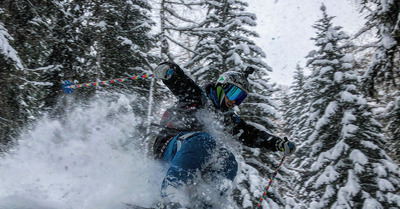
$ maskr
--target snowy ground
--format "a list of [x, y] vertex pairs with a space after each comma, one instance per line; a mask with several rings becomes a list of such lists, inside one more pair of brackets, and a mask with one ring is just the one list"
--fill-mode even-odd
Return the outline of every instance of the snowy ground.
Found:
[[19, 145], [10, 153], [0, 158], [0, 209], [39, 209], [43, 208], [62, 209], [98, 209], [121, 208], [123, 203], [136, 203], [144, 205], [149, 205], [156, 200], [163, 175], [160, 165], [146, 158], [143, 153], [137, 151], [140, 147], [139, 132], [136, 128], [137, 121], [141, 119], [129, 111], [129, 99], [120, 95], [119, 99], [110, 104], [100, 99], [94, 100], [91, 104], [85, 107], [81, 107], [77, 104], [62, 120], [46, 119], [40, 119], [36, 126], [26, 132], [19, 141]]

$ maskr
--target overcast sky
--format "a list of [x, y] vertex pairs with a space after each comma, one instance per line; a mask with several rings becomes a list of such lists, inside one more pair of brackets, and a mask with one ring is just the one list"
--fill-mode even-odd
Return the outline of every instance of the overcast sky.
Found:
[[293, 80], [293, 73], [297, 63], [304, 67], [305, 60], [304, 57], [315, 48], [310, 38], [315, 36], [315, 31], [311, 26], [323, 16], [320, 10], [321, 3], [325, 4], [328, 14], [337, 17], [333, 20], [334, 24], [342, 26], [344, 31], [351, 35], [359, 30], [363, 25], [365, 20], [358, 12], [356, 5], [357, 0], [248, 0], [249, 6], [248, 10], [256, 14], [258, 19], [256, 30], [261, 37], [255, 41], [267, 54], [267, 62], [273, 69], [271, 76], [272, 81], [279, 84], [290, 85]]

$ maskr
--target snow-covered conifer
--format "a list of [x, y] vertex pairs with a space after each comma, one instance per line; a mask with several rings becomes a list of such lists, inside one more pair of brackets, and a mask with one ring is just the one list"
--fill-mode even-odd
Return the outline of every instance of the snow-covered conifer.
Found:
[[51, 43], [50, 37], [51, 29], [51, 20], [55, 19], [56, 15], [52, 13], [55, 9], [58, 1], [53, 1], [39, 2], [36, 4], [28, 4], [24, 1], [17, 0], [15, 1], [4, 1], [0, 6], [0, 45], [1, 85], [0, 93], [3, 100], [1, 105], [2, 118], [0, 124], [1, 134], [1, 138], [7, 141], [15, 137], [22, 125], [27, 122], [34, 120], [39, 111], [44, 104], [42, 92], [39, 90], [49, 86], [48, 83], [38, 80], [42, 68], [46, 61], [49, 51]]
[[391, 87], [396, 87], [398, 84], [400, 76], [400, 65], [398, 61], [400, 54], [400, 1], [374, 0], [365, 0], [361, 2], [362, 7], [361, 12], [368, 11], [366, 26], [360, 30], [359, 34], [361, 34], [372, 29], [376, 29], [378, 41], [373, 44], [377, 46], [373, 55], [370, 65], [364, 74], [364, 81], [370, 95], [373, 95], [377, 91], [376, 88], [380, 86]]
[[[307, 157], [309, 150], [304, 147], [306, 136], [307, 130], [309, 130], [308, 123], [309, 112], [310, 106], [310, 94], [311, 90], [305, 87], [305, 83], [307, 78], [304, 74], [303, 68], [297, 65], [292, 86], [290, 87], [292, 90], [290, 97], [291, 99], [288, 110], [284, 114], [286, 124], [285, 128], [289, 133], [289, 138], [295, 142], [297, 146], [297, 149], [293, 157], [289, 158], [290, 165], [289, 170], [293, 167], [297, 168]], [[301, 202], [305, 202], [305, 199], [301, 191], [293, 190], [294, 189], [288, 189], [287, 193], [291, 198], [292, 206], [294, 207]], [[292, 179], [289, 180], [289, 182], [285, 182], [288, 188], [292, 188], [294, 184], [297, 184], [295, 180], [300, 174], [296, 170], [292, 170]]]
[[[20, 111], [18, 107], [20, 106], [17, 96], [20, 93], [18, 89], [18, 77], [22, 75], [23, 65], [22, 67], [22, 62], [18, 55], [17, 51], [12, 47], [10, 43], [13, 39], [8, 32], [6, 28], [4, 28], [3, 24], [0, 20], [0, 90], [0, 97], [2, 98], [0, 101], [0, 151], [1, 154], [3, 150], [3, 145], [5, 145], [14, 137], [16, 133], [15, 129], [20, 125], [16, 120]], [[0, 15], [3, 12], [0, 8]]]
[[297, 189], [309, 203], [309, 208], [394, 208], [400, 206], [399, 185], [400, 179], [398, 167], [385, 152], [385, 139], [381, 131], [381, 125], [375, 120], [367, 101], [358, 89], [359, 77], [357, 73], [353, 68], [353, 59], [351, 54], [347, 54], [345, 49], [349, 46], [348, 41], [349, 37], [341, 31], [341, 27], [332, 26], [332, 17], [326, 13], [326, 6], [321, 6], [323, 17], [312, 26], [317, 30], [317, 36], [313, 39], [318, 48], [313, 57], [308, 60], [312, 73], [306, 84], [315, 88], [312, 93], [308, 132], [306, 144], [302, 149], [307, 149], [309, 153], [306, 159], [297, 168], [303, 171], [299, 177], [300, 185]]
[[194, 50], [196, 53], [190, 61], [185, 66], [190, 68], [195, 78], [199, 80], [213, 80], [223, 72], [230, 70], [234, 70], [238, 71], [242, 70], [247, 66], [252, 66], [258, 71], [271, 71], [270, 67], [261, 59], [265, 57], [265, 54], [261, 48], [256, 45], [252, 39], [258, 37], [257, 33], [248, 28], [256, 26], [256, 18], [255, 14], [245, 11], [248, 4], [240, 0], [229, 1], [223, 0], [213, 0], [204, 2], [207, 11], [205, 19], [198, 24], [190, 33], [193, 36], [199, 37], [199, 41]]
[[309, 104], [308, 101], [309, 94], [308, 96], [309, 90], [305, 89], [304, 85], [306, 80], [306, 76], [304, 75], [304, 71], [298, 64], [293, 76], [294, 80], [292, 86], [289, 88], [292, 90], [289, 97], [290, 98], [290, 102], [286, 111], [283, 115], [286, 123], [285, 128], [288, 132], [290, 137], [295, 140], [305, 138], [301, 134], [306, 122], [306, 118], [308, 117], [308, 109]]
[[388, 105], [389, 112], [387, 116], [390, 120], [389, 121], [388, 128], [390, 132], [389, 137], [392, 143], [388, 146], [390, 146], [390, 150], [393, 154], [393, 158], [397, 159], [397, 163], [398, 162], [400, 161], [400, 97], [397, 97], [395, 100]]
[[380, 115], [381, 121], [384, 125], [389, 127], [385, 133], [388, 137], [389, 150], [393, 156], [398, 158], [400, 155], [398, 150], [399, 140], [397, 129], [394, 127], [398, 125], [399, 116], [396, 112], [397, 110], [395, 105], [400, 98], [399, 84], [400, 82], [400, 65], [399, 61], [400, 53], [400, 1], [374, 0], [365, 0], [361, 2], [361, 12], [366, 11], [367, 15], [366, 18], [367, 20], [365, 25], [357, 35], [365, 34], [371, 31], [377, 31], [376, 36], [377, 40], [371, 43], [366, 43], [366, 48], [371, 49], [372, 56], [369, 60], [369, 66], [365, 68], [364, 72], [363, 81], [365, 86], [364, 90], [368, 91], [369, 95], [378, 101], [377, 105], [389, 111], [389, 114]]

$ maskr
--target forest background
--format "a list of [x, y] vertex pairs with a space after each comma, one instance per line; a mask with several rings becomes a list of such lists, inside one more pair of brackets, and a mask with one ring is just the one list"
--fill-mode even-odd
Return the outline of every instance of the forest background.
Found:
[[[134, 127], [144, 134], [129, 139], [143, 142], [144, 151], [152, 140], [147, 136], [157, 132], [151, 125], [158, 122], [163, 111], [174, 99], [160, 81], [150, 80], [139, 80], [111, 85], [79, 89], [69, 96], [62, 91], [62, 81], [69, 80], [76, 84], [151, 73], [156, 65], [163, 61], [172, 61], [182, 66], [195, 81], [201, 84], [215, 81], [218, 75], [229, 70], [242, 71], [249, 65], [257, 70], [250, 78], [253, 89], [247, 101], [235, 110], [245, 119], [261, 129], [287, 136], [298, 144], [298, 150], [288, 161], [277, 179], [281, 182], [271, 190], [271, 197], [263, 203], [264, 208], [284, 207], [289, 208], [400, 208], [400, 171], [398, 166], [400, 159], [400, 93], [399, 88], [400, 2], [393, 0], [359, 0], [348, 5], [356, 8], [360, 15], [365, 20], [358, 30], [347, 33], [330, 13], [330, 8], [322, 3], [314, 12], [320, 17], [310, 27], [314, 32], [310, 39], [314, 45], [313, 49], [301, 56], [304, 60], [287, 60], [300, 64], [296, 66], [276, 69], [267, 63], [267, 55], [257, 42], [259, 35], [255, 30], [258, 21], [255, 14], [248, 10], [250, 2], [239, 0], [193, 0], [189, 1], [171, 0], [148, 1], [144, 0], [113, 1], [47, 0], [43, 1], [3, 0], [0, 7], [0, 151], [5, 159], [19, 145], [22, 138], [45, 118], [61, 121], [78, 105], [90, 108], [93, 100], [104, 100], [107, 104], [128, 97], [128, 105], [108, 114], [108, 118], [115, 119], [117, 115], [129, 112], [139, 116]], [[238, 208], [254, 207], [281, 157], [278, 153], [271, 153], [247, 147], [240, 147], [239, 158], [241, 165], [232, 198]], [[291, 83], [278, 85], [271, 80], [270, 73], [279, 70], [293, 72]], [[295, 40], [290, 43], [293, 49], [302, 45]], [[292, 16], [282, 10], [282, 15]]]

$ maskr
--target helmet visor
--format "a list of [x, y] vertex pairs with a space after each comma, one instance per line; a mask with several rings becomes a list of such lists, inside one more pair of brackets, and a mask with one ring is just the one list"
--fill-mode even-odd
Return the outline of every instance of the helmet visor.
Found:
[[237, 101], [235, 103], [236, 105], [240, 105], [247, 96], [247, 92], [246, 94], [243, 90], [236, 86], [231, 84], [228, 84], [224, 86], [224, 88], [225, 94], [229, 100], [233, 101], [233, 100]]

